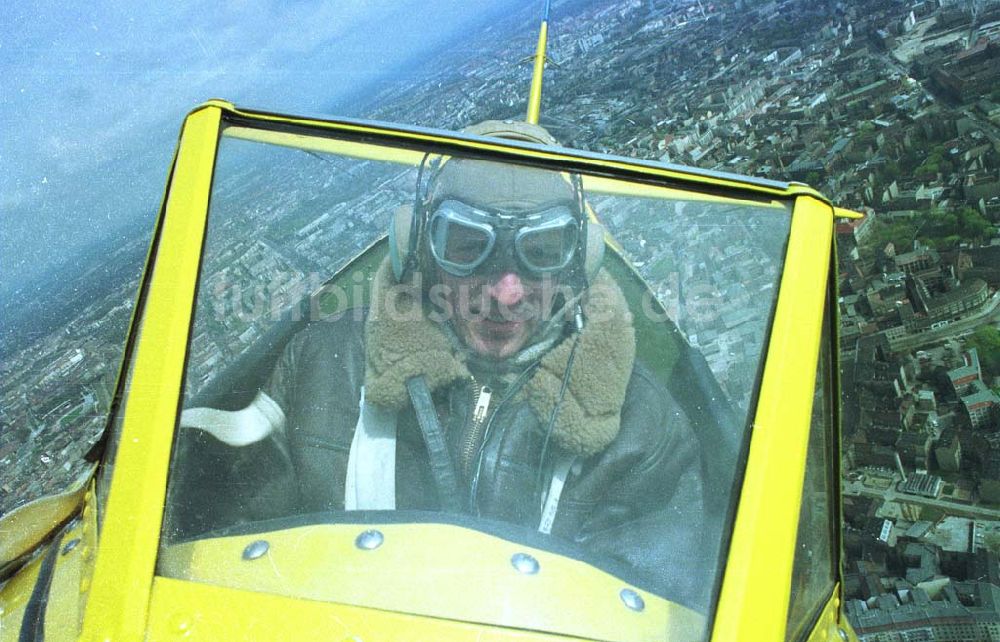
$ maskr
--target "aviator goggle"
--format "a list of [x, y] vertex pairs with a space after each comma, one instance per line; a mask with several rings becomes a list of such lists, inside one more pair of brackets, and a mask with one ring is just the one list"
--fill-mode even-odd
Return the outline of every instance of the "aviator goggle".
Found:
[[495, 254], [494, 261], [502, 261], [499, 248], [513, 255], [519, 265], [532, 275], [538, 276], [562, 270], [568, 266], [577, 251], [580, 224], [569, 206], [559, 205], [533, 211], [512, 213], [474, 207], [460, 201], [447, 199], [439, 204], [428, 222], [430, 252], [439, 266], [448, 273], [460, 277], [469, 276]]

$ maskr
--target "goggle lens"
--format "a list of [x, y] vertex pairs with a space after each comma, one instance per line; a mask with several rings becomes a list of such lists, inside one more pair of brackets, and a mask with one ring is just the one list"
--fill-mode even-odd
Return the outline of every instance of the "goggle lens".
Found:
[[538, 272], [549, 272], [563, 269], [568, 265], [576, 249], [577, 243], [577, 229], [574, 220], [570, 219], [539, 229], [526, 229], [521, 231], [516, 238], [515, 243], [519, 258], [531, 269]]
[[461, 265], [470, 265], [475, 264], [482, 260], [491, 248], [492, 240], [489, 234], [484, 230], [460, 224], [453, 224], [449, 226], [444, 247], [443, 258], [449, 262]]
[[569, 207], [559, 206], [530, 214], [498, 215], [456, 201], [446, 200], [439, 205], [429, 220], [429, 243], [432, 256], [443, 270], [457, 276], [468, 276], [487, 261], [500, 235], [506, 243], [513, 243], [513, 253], [523, 268], [534, 274], [554, 272], [563, 269], [570, 263], [577, 247], [578, 225]]

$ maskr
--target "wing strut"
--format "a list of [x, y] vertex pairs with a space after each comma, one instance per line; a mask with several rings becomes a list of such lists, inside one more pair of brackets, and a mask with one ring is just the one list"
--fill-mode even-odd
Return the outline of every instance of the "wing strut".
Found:
[[537, 47], [535, 55], [532, 82], [529, 95], [528, 106], [526, 121], [531, 124], [538, 124], [539, 118], [541, 98], [542, 80], [546, 56], [547, 31], [550, 5], [550, 0], [545, 0]]

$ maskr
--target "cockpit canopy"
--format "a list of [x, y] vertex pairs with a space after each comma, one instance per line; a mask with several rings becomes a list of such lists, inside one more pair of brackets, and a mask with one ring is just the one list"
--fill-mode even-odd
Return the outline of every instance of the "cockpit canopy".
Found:
[[[825, 472], [830, 464], [830, 365], [824, 314], [834, 209], [809, 188], [512, 141], [371, 123], [314, 121], [241, 110], [212, 102], [191, 114], [186, 122], [146, 275], [98, 490], [104, 524], [102, 545], [155, 568], [150, 627], [191, 587], [409, 614], [446, 621], [610, 640], [695, 639], [734, 630], [758, 612], [748, 585], [777, 569], [784, 587], [794, 565], [796, 586], [811, 599], [763, 622], [771, 629], [805, 630], [833, 590], [832, 485], [825, 475], [804, 475], [806, 453]], [[435, 191], [441, 168], [497, 168], [456, 189]], [[94, 590], [110, 592], [111, 562], [99, 558]], [[814, 545], [800, 544], [809, 533], [826, 532]], [[773, 466], [775, 452], [788, 452], [787, 465]], [[755, 554], [770, 547], [777, 551], [765, 564]], [[139, 621], [123, 610], [122, 631]], [[129, 529], [128, 523], [154, 525], [157, 532]]]

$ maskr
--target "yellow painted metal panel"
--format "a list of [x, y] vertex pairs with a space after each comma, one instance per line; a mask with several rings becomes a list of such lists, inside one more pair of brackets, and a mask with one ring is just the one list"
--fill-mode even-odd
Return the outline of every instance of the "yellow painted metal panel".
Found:
[[12, 578], [0, 587], [0, 642], [14, 642], [18, 640], [22, 619], [41, 567], [43, 556], [38, 556], [29, 562]]
[[[82, 622], [81, 593], [85, 593], [86, 586], [82, 583], [87, 574], [87, 569], [94, 559], [94, 550], [91, 542], [84, 542], [84, 529], [90, 530], [92, 526], [80, 521], [76, 526], [65, 533], [59, 545], [61, 549], [56, 561], [49, 591], [44, 623], [45, 639], [51, 642], [77, 640]], [[91, 501], [90, 508], [86, 510], [89, 518], [93, 510]], [[92, 489], [89, 494], [92, 501]]]
[[865, 214], [844, 208], [839, 207], [835, 207], [834, 210], [835, 214], [833, 215], [838, 218], [857, 219], [861, 219], [865, 217]]
[[[65, 553], [57, 553], [54, 562], [48, 596], [44, 627], [46, 639], [50, 641], [75, 640], [79, 632], [79, 580], [84, 574], [87, 561], [82, 554], [88, 551], [92, 560], [92, 550], [81, 546], [84, 521], [71, 522], [61, 539], [49, 542], [32, 561], [19, 571], [0, 591], [0, 642], [18, 639], [25, 611], [34, 589], [44, 560], [49, 554], [53, 545], [58, 545]], [[75, 540], [77, 544], [67, 549], [66, 544]], [[88, 500], [92, 500], [92, 492], [88, 492]]]
[[71, 521], [59, 541], [54, 539], [39, 551], [38, 555], [0, 589], [0, 641], [17, 640], [27, 604], [36, 583], [42, 563], [53, 545], [58, 545], [60, 551], [56, 554], [47, 597], [44, 626], [46, 640], [57, 642], [61, 640], [76, 640], [81, 628], [83, 610], [86, 600], [96, 547], [96, 534], [97, 530], [93, 480], [91, 479], [78, 498], [84, 504], [77, 519]]
[[814, 390], [833, 231], [833, 211], [829, 205], [807, 196], [796, 200], [786, 258], [754, 422], [747, 465], [713, 633], [714, 640], [782, 640], [784, 636]]
[[826, 604], [809, 636], [805, 638], [806, 642], [844, 642], [845, 638], [841, 637], [840, 630], [844, 631], [849, 642], [857, 642], [857, 637], [849, 626], [845, 626], [841, 620], [847, 618], [840, 610], [840, 596], [841, 586], [837, 585], [830, 599]]
[[[640, 590], [646, 608], [641, 613], [627, 609], [618, 594], [630, 585], [583, 562], [517, 544], [467, 528], [440, 524], [401, 524], [369, 525], [321, 524], [273, 532], [203, 540], [171, 546], [160, 557], [159, 573], [170, 577], [325, 602], [331, 602], [494, 625], [552, 631], [585, 637], [628, 642], [663, 639], [670, 632], [696, 638], [704, 626], [703, 616]], [[384, 543], [374, 550], [360, 550], [355, 544], [356, 537], [367, 528], [376, 528], [384, 534]], [[533, 576], [516, 572], [510, 560], [516, 553], [528, 553], [539, 562], [541, 570]], [[250, 561], [242, 560], [243, 549], [256, 540], [265, 540], [269, 546], [263, 557]]]
[[[420, 163], [425, 153], [396, 147], [299, 134], [235, 126], [229, 126], [223, 131], [226, 137], [316, 152], [333, 154], [350, 158], [379, 161], [416, 167]], [[784, 204], [777, 200], [755, 200], [734, 198], [688, 190], [631, 182], [595, 175], [583, 174], [582, 178], [584, 190], [587, 194], [600, 194], [701, 202], [772, 208], [785, 208]]]
[[330, 138], [236, 126], [229, 126], [224, 129], [224, 136], [245, 140], [317, 152], [334, 154], [351, 158], [380, 161], [417, 167], [425, 153], [396, 147]]
[[[246, 640], [284, 642], [288, 640], [299, 642], [350, 642], [367, 641], [390, 642], [437, 641], [498, 642], [549, 642], [579, 639], [524, 630], [513, 630], [342, 605], [303, 600], [157, 577], [154, 581], [147, 641], [152, 642], [183, 639], [191, 641]], [[414, 587], [432, 592], [435, 587]]]
[[41, 498], [14, 509], [0, 520], [0, 568], [15, 560], [29, 552], [47, 538], [57, 526], [66, 521], [80, 506], [94, 470], [92, 465], [68, 490], [62, 493]]
[[192, 113], [185, 122], [166, 205], [163, 226], [136, 351], [132, 384], [124, 408], [123, 432], [118, 449], [91, 594], [86, 610], [83, 639], [140, 640], [144, 631], [164, 500], [167, 471], [201, 248], [221, 112], [217, 107], [208, 107]]
[[741, 181], [721, 176], [707, 176], [681, 171], [673, 168], [642, 165], [613, 157], [584, 157], [573, 155], [571, 150], [561, 151], [556, 148], [543, 148], [517, 145], [498, 139], [479, 141], [462, 139], [429, 131], [414, 130], [401, 126], [385, 127], [372, 123], [354, 123], [327, 121], [240, 109], [222, 101], [213, 101], [210, 105], [217, 106], [245, 120], [258, 121], [263, 128], [268, 124], [287, 124], [314, 128], [321, 130], [394, 137], [401, 141], [411, 141], [435, 144], [447, 144], [471, 150], [497, 152], [513, 157], [542, 160], [570, 162], [595, 171], [607, 170], [632, 172], [654, 178], [674, 180], [709, 187], [736, 189], [779, 197], [807, 195], [818, 199], [825, 200], [821, 194], [804, 184], [793, 183], [784, 188]]

